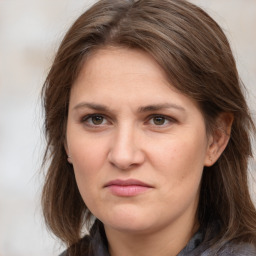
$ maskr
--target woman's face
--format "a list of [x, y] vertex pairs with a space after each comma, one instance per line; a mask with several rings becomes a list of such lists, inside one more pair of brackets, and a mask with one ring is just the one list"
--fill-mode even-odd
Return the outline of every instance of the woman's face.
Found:
[[194, 225], [199, 195], [200, 183], [204, 165], [208, 163], [209, 153], [209, 143], [206, 133], [204, 119], [196, 103], [176, 90], [173, 86], [169, 84], [162, 69], [147, 53], [137, 50], [118, 48], [106, 48], [97, 51], [86, 61], [71, 91], [67, 128], [67, 138], [66, 151], [70, 156], [69, 160], [73, 165], [77, 184], [84, 202], [92, 213], [103, 222], [106, 228], [120, 231], [146, 233], [162, 228], [186, 225]]

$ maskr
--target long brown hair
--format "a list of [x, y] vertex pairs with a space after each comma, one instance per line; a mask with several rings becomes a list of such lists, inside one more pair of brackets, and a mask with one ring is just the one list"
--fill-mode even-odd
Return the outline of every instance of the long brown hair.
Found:
[[217, 220], [220, 224], [220, 231], [214, 240], [210, 241], [211, 245], [220, 245], [227, 241], [233, 240], [255, 242], [256, 238], [256, 212], [248, 191], [247, 176], [248, 159], [252, 156], [250, 136], [255, 130], [242, 90], [243, 86], [239, 78], [235, 62], [227, 39], [223, 32], [213, 19], [201, 9], [184, 0], [101, 0], [79, 17], [68, 31], [61, 44], [43, 87], [42, 94], [45, 112], [45, 130], [47, 141], [44, 163], [48, 162], [48, 169], [42, 195], [42, 201], [43, 211], [46, 222], [55, 235], [65, 242], [69, 246], [76, 243], [80, 240], [82, 227], [90, 220], [90, 214], [79, 193], [74, 176], [73, 167], [68, 163], [64, 147], [70, 92], [72, 85], [77, 77], [81, 67], [89, 54], [104, 46], [110, 45], [141, 49], [153, 56], [165, 71], [169, 80], [178, 90], [198, 102], [205, 120], [207, 130], [211, 131], [215, 124], [216, 117], [222, 112], [228, 112], [235, 115], [229, 142], [224, 152], [215, 164], [211, 167], [206, 167], [203, 173], [198, 212], [198, 216], [201, 227], [206, 230], [212, 221]]

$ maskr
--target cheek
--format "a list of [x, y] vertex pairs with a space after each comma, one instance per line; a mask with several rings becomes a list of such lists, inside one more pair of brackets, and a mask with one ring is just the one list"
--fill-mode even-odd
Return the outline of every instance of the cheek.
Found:
[[72, 133], [76, 135], [70, 138], [69, 148], [72, 158], [75, 171], [85, 173], [89, 175], [96, 172], [104, 163], [106, 159], [107, 153], [107, 142], [98, 138], [93, 137], [95, 136], [84, 135], [86, 134]]
[[72, 156], [72, 162], [77, 184], [80, 192], [86, 204], [91, 205], [90, 198], [97, 193], [102, 185], [103, 181], [102, 180], [104, 176], [103, 170], [106, 162], [107, 151], [106, 150], [106, 146], [103, 145], [102, 139], [101, 142], [96, 139], [88, 138], [84, 136], [83, 137], [78, 135], [78, 136], [70, 138], [69, 149]]
[[[154, 161], [158, 163], [165, 168], [170, 168], [170, 169], [174, 168], [175, 169], [180, 167], [182, 172], [190, 169], [194, 167], [202, 167], [204, 162], [205, 151], [205, 145], [202, 141], [194, 140], [190, 138], [183, 138], [181, 139], [175, 138], [165, 142], [160, 145], [160, 142], [158, 147], [156, 146], [152, 147], [152, 153], [151, 153], [155, 160]], [[187, 167], [189, 168], [182, 168]]]
[[166, 185], [165, 188], [170, 191], [164, 191], [168, 193], [175, 188], [181, 191], [196, 190], [199, 186], [204, 165], [204, 161], [206, 150], [206, 140], [200, 139], [196, 136], [192, 134], [189, 136], [178, 136], [163, 143], [158, 143], [159, 147], [154, 147], [152, 154], [153, 161], [161, 174], [163, 181]]

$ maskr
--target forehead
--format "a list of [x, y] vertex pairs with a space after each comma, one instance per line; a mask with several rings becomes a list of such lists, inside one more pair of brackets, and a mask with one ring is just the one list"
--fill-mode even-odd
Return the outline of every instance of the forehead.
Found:
[[141, 75], [147, 77], [151, 76], [162, 80], [168, 84], [166, 75], [164, 71], [151, 55], [146, 52], [139, 49], [132, 49], [121, 47], [113, 47], [109, 46], [93, 51], [87, 58], [79, 74], [78, 79], [80, 78], [84, 79], [86, 75], [86, 79], [90, 79], [91, 76], [98, 75], [108, 80], [119, 74], [128, 76], [132, 74], [132, 77], [135, 78]]
[[160, 104], [165, 103], [178, 104], [195, 105], [196, 103], [191, 99], [180, 92], [169, 82], [165, 72], [152, 56], [142, 50], [122, 48], [112, 47], [107, 47], [93, 52], [86, 60], [83, 65], [77, 79], [73, 85], [71, 93], [71, 101], [81, 101], [84, 99], [96, 100], [98, 103], [102, 101], [106, 102], [106, 104], [113, 104], [113, 101], [118, 102], [117, 99], [122, 99], [122, 104], [139, 102], [143, 105], [149, 105], [150, 101], [155, 101], [151, 103]]

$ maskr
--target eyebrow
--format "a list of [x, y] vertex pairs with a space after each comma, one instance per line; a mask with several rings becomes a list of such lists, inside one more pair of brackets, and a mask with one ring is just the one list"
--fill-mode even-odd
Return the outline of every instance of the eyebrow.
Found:
[[[181, 111], [185, 111], [185, 109], [183, 107], [176, 104], [170, 103], [165, 103], [161, 104], [155, 104], [144, 106], [138, 108], [138, 112], [141, 113], [155, 111], [157, 111], [165, 109], [176, 109]], [[72, 109], [77, 110], [75, 109], [86, 108], [93, 109], [93, 110], [105, 112], [109, 112], [110, 110], [107, 106], [100, 104], [83, 102], [78, 104]]]
[[74, 110], [82, 108], [88, 108], [99, 111], [108, 111], [108, 107], [104, 105], [94, 103], [90, 103], [82, 102], [78, 104], [73, 108]]
[[162, 104], [156, 104], [145, 106], [140, 107], [138, 112], [144, 112], [157, 111], [165, 109], [171, 109], [169, 108], [176, 109], [181, 111], [185, 111], [186, 110], [182, 107], [176, 104], [170, 103], [164, 103]]

